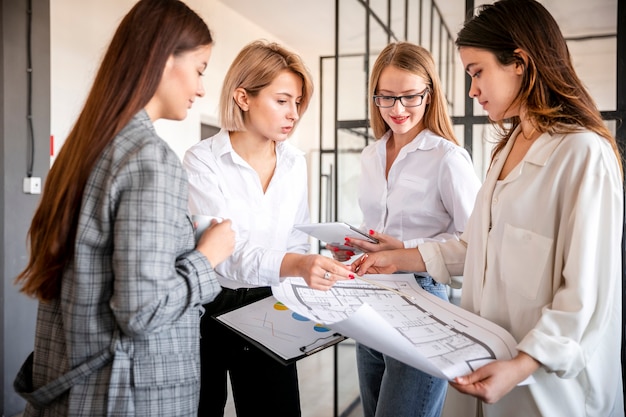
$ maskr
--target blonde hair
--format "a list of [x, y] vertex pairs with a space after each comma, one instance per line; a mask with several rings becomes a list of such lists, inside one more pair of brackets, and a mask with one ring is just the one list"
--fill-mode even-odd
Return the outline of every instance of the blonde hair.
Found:
[[427, 107], [424, 114], [423, 120], [425, 128], [442, 137], [458, 145], [447, 109], [447, 104], [435, 66], [432, 56], [425, 48], [409, 42], [398, 42], [389, 44], [381, 51], [374, 64], [370, 79], [369, 97], [370, 103], [370, 125], [376, 138], [382, 137], [390, 128], [383, 118], [374, 102], [373, 96], [377, 94], [378, 82], [382, 71], [389, 65], [416, 75], [424, 79], [430, 91], [430, 103], [423, 102]]
[[232, 63], [225, 77], [220, 98], [220, 121], [221, 127], [229, 131], [242, 131], [246, 130], [243, 116], [243, 112], [234, 99], [233, 94], [237, 88], [243, 88], [250, 96], [257, 96], [262, 89], [266, 87], [283, 71], [287, 70], [302, 78], [302, 96], [299, 107], [299, 116], [303, 115], [308, 107], [313, 91], [313, 86], [310, 73], [299, 56], [276, 43], [259, 40], [249, 44], [242, 49]]

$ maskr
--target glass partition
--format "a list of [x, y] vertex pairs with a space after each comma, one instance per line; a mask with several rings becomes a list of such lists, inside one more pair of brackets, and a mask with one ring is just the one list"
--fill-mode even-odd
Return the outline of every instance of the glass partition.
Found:
[[[441, 76], [447, 96], [453, 97], [454, 83], [450, 83], [453, 61], [451, 37], [434, 3], [430, 0], [336, 0], [336, 48], [334, 56], [320, 57], [320, 119], [319, 186], [319, 222], [342, 221], [358, 226], [362, 223], [362, 215], [358, 205], [358, 182], [360, 174], [360, 154], [364, 148], [375, 140], [369, 127], [369, 113], [368, 84], [372, 65], [380, 52], [389, 42], [405, 40], [420, 44], [433, 52], [436, 62], [443, 70]], [[342, 414], [359, 402], [359, 396], [355, 364], [354, 341], [347, 340], [334, 347], [335, 377], [335, 416]], [[323, 242], [317, 242], [319, 252], [330, 256]], [[341, 387], [336, 386], [339, 375], [342, 382]], [[351, 382], [344, 385], [347, 377]]]

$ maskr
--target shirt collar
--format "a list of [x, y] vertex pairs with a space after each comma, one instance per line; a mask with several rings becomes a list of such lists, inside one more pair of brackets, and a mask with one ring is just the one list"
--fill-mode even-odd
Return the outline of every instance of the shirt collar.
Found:
[[228, 131], [222, 128], [214, 137], [212, 141], [212, 151], [217, 159], [226, 154], [234, 152], [230, 140]]
[[[241, 156], [237, 155], [232, 146], [230, 139], [229, 132], [222, 128], [213, 138], [212, 151], [216, 158], [220, 158], [226, 154], [231, 154], [231, 158], [234, 160], [241, 160]], [[290, 166], [294, 163], [295, 157], [304, 155], [304, 152], [298, 149], [286, 142], [276, 142], [276, 152], [278, 160], [282, 160]], [[232, 156], [236, 154], [236, 158]]]
[[[538, 137], [528, 151], [524, 158], [524, 161], [539, 166], [545, 166], [548, 160], [562, 141], [564, 137], [564, 134], [551, 135], [544, 132]], [[514, 133], [516, 136], [516, 141], [521, 128], [519, 126]], [[520, 137], [519, 140], [523, 140]]]
[[[439, 144], [440, 140], [437, 136], [428, 129], [424, 128], [413, 140], [403, 147], [404, 152], [412, 152], [418, 150], [429, 150], [435, 148]], [[388, 130], [380, 139], [377, 144], [378, 147], [382, 147], [383, 151], [386, 147], [386, 144], [392, 134], [392, 130]]]

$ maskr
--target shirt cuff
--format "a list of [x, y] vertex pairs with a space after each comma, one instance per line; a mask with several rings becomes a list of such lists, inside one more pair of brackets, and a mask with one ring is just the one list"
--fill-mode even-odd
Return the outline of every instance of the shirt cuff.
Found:
[[577, 375], [583, 370], [586, 365], [584, 354], [580, 345], [569, 338], [550, 336], [533, 328], [524, 338], [517, 347], [518, 350], [526, 353], [542, 364], [549, 372], [555, 372], [560, 378], [571, 378]]
[[411, 248], [417, 248], [419, 244], [424, 243], [424, 240], [422, 239], [413, 239], [409, 240], [403, 241], [404, 248], [410, 249]]
[[452, 285], [451, 276], [444, 261], [440, 251], [439, 244], [434, 242], [429, 242], [418, 245], [418, 248], [421, 254], [427, 270], [428, 274], [434, 278], [438, 282], [447, 285]]
[[281, 266], [285, 253], [283, 252], [269, 250], [266, 251], [261, 260], [260, 267], [259, 276], [262, 281], [267, 283], [267, 285], [271, 286], [280, 285], [280, 270]]

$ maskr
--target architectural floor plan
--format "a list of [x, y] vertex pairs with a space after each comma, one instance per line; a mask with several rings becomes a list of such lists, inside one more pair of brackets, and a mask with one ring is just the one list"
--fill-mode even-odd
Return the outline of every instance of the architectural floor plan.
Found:
[[328, 326], [333, 330], [435, 376], [447, 379], [466, 374], [495, 359], [509, 359], [516, 355], [516, 342], [508, 332], [495, 324], [450, 303], [444, 301], [428, 293], [419, 287], [412, 274], [395, 274], [391, 275], [369, 275], [350, 281], [339, 281], [330, 291], [311, 290], [301, 278], [288, 278], [279, 286], [273, 287], [274, 297], [297, 313]]

